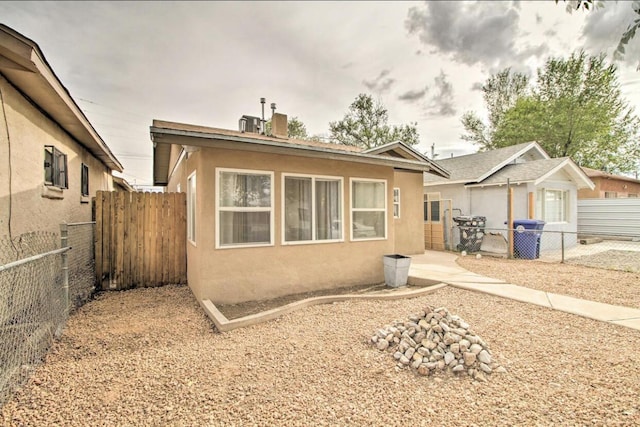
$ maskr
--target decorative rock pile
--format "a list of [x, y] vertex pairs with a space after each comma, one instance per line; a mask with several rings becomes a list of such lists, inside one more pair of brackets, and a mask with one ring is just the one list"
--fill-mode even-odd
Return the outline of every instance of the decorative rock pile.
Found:
[[381, 351], [386, 351], [393, 354], [399, 368], [409, 367], [421, 375], [429, 375], [438, 371], [450, 370], [455, 373], [466, 373], [474, 379], [482, 381], [486, 380], [485, 375], [494, 372], [507, 372], [504, 368], [496, 365], [492, 360], [492, 356], [488, 346], [481, 337], [477, 336], [466, 322], [456, 315], [451, 315], [445, 307], [438, 308], [426, 307], [423, 311], [409, 317], [407, 321], [397, 321], [390, 325], [378, 330], [371, 340], [374, 345]]

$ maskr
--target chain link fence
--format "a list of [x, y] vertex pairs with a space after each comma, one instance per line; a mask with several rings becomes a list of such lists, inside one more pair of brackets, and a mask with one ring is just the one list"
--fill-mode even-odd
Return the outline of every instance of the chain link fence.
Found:
[[65, 286], [65, 256], [67, 248], [57, 248], [59, 240], [58, 234], [45, 232], [36, 232], [22, 235], [11, 241], [7, 236], [0, 239], [0, 405], [6, 401], [14, 390], [22, 384], [45, 355], [55, 337], [61, 333], [67, 317], [67, 290]]
[[74, 310], [86, 303], [93, 295], [95, 291], [95, 271], [94, 238], [95, 222], [61, 224], [61, 235], [64, 240], [65, 228], [67, 235], [67, 246], [72, 247], [68, 254], [69, 292], [69, 299], [70, 309]]
[[599, 268], [640, 273], [640, 235], [635, 237], [598, 234], [582, 235], [575, 232], [565, 232], [531, 228], [501, 229], [494, 229], [477, 226], [456, 226], [451, 229], [448, 249], [461, 252], [474, 253], [500, 257], [575, 264]]

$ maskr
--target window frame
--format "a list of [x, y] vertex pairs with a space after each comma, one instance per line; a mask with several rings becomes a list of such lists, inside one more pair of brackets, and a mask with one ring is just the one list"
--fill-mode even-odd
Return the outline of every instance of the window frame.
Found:
[[81, 184], [80, 189], [82, 198], [83, 197], [89, 197], [89, 167], [85, 163], [81, 163]]
[[[393, 190], [393, 213], [394, 219], [400, 219], [401, 217], [401, 189], [398, 187], [394, 187]], [[397, 207], [397, 216], [396, 213], [396, 205]], [[397, 196], [396, 198], [396, 194], [397, 192]]]
[[[194, 170], [187, 178], [187, 241], [196, 247], [197, 236], [196, 227], [197, 221], [195, 215], [197, 211], [197, 171]], [[193, 183], [193, 190], [191, 184], [191, 183]]]
[[[272, 171], [247, 169], [229, 168], [215, 168], [215, 249], [236, 249], [241, 248], [272, 247], [275, 243], [275, 184], [275, 173]], [[220, 187], [221, 181], [221, 173], [228, 172], [251, 175], [268, 175], [270, 178], [270, 207], [266, 208], [262, 207], [240, 207], [232, 208], [220, 206], [220, 201], [221, 191]], [[269, 231], [270, 241], [266, 243], [230, 244], [226, 245], [221, 244], [221, 235], [220, 231], [221, 219], [221, 212], [270, 212], [269, 225], [270, 229]]]
[[[366, 241], [371, 241], [388, 240], [388, 183], [386, 179], [377, 179], [367, 178], [351, 177], [349, 180], [350, 185], [349, 186], [350, 190], [349, 197], [350, 227], [350, 240], [355, 242]], [[354, 207], [354, 201], [353, 194], [354, 184], [359, 182], [384, 183], [384, 208], [358, 208]], [[384, 236], [378, 237], [358, 238], [354, 237], [354, 232], [353, 221], [355, 212], [384, 212]]]
[[[52, 145], [44, 145], [44, 171], [45, 175], [44, 179], [45, 185], [62, 189], [68, 189], [68, 162], [67, 155], [63, 153], [54, 146]], [[62, 170], [60, 167], [60, 159], [62, 159]], [[65, 181], [61, 183], [61, 179]]]
[[[554, 188], [540, 188], [538, 193], [540, 212], [540, 216], [542, 220], [546, 221], [547, 224], [565, 224], [570, 222], [570, 191], [566, 189]], [[546, 200], [547, 192], [559, 192], [562, 196], [562, 219], [559, 221], [549, 221], [547, 213]], [[540, 198], [540, 193], [543, 195]]]
[[[293, 173], [282, 173], [281, 180], [281, 244], [284, 246], [294, 245], [315, 244], [338, 243], [345, 241], [344, 224], [344, 178], [340, 176], [316, 175]], [[311, 226], [312, 236], [311, 240], [297, 241], [286, 241], [286, 212], [285, 208], [286, 204], [286, 177], [303, 178], [311, 179], [311, 200], [312, 204], [311, 211]], [[337, 239], [326, 239], [318, 240], [316, 233], [316, 185], [317, 180], [332, 181], [338, 181], [340, 190], [339, 201], [340, 205], [339, 209], [340, 217], [340, 230], [341, 238]]]

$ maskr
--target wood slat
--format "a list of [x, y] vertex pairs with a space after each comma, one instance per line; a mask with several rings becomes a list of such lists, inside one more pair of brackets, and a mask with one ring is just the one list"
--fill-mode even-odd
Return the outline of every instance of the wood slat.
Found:
[[96, 280], [101, 289], [124, 289], [147, 286], [157, 286], [172, 283], [186, 283], [186, 196], [182, 193], [148, 193], [98, 192], [96, 198], [96, 234], [94, 243], [96, 258]]
[[95, 277], [95, 281], [97, 289], [102, 289], [102, 229], [103, 221], [102, 208], [103, 202], [102, 191], [98, 191], [96, 194], [96, 211], [94, 237]]

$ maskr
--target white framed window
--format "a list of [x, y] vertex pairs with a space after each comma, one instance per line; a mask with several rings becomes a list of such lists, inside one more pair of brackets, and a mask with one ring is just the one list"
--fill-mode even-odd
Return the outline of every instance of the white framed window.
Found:
[[396, 219], [400, 218], [400, 188], [393, 188], [393, 215]]
[[196, 193], [196, 170], [188, 176], [187, 183], [187, 235], [188, 241], [195, 245], [196, 243]]
[[343, 211], [342, 207], [343, 181], [342, 177], [300, 175], [296, 174], [283, 174], [282, 179], [283, 186], [282, 209], [283, 215], [282, 238], [283, 244], [311, 243], [343, 241]]
[[216, 248], [229, 248], [263, 246], [272, 246], [274, 241], [274, 214], [273, 210], [274, 202], [274, 194], [273, 187], [274, 173], [269, 171], [216, 168]]
[[61, 152], [53, 145], [44, 145], [44, 154], [45, 158], [44, 162], [45, 182], [46, 185], [53, 186], [62, 189], [68, 189], [67, 156]]
[[87, 197], [89, 196], [89, 170], [88, 165], [87, 165], [83, 163], [81, 165], [81, 195]]
[[547, 189], [540, 189], [538, 192], [537, 203], [538, 207], [538, 211], [543, 220], [549, 223], [554, 223], [569, 222], [569, 191], [565, 190]]
[[387, 233], [387, 181], [374, 179], [350, 178], [351, 198], [351, 240], [373, 240], [386, 239]]

